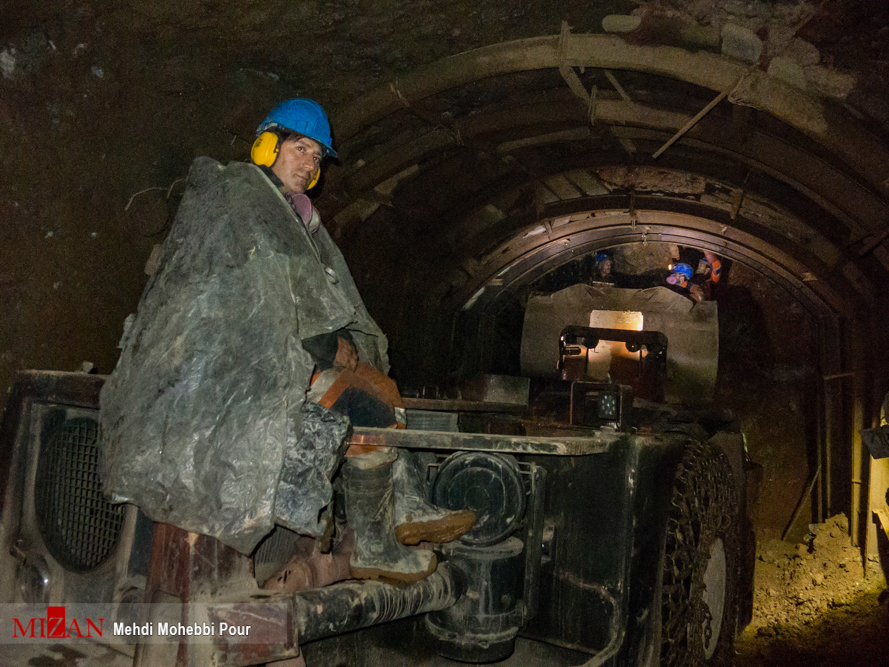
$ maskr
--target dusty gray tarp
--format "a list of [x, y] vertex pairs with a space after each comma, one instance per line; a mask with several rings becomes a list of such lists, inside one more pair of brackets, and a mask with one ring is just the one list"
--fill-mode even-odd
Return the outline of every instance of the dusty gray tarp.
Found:
[[301, 444], [295, 447], [285, 447], [281, 477], [277, 487], [274, 513], [276, 522], [295, 531], [320, 536], [327, 529], [327, 516], [319, 516], [318, 505], [328, 506], [333, 496], [333, 489], [330, 483], [348, 447], [346, 439], [350, 426], [349, 418], [316, 403], [306, 402], [303, 406], [302, 421], [299, 434], [293, 438]]
[[[189, 183], [156, 270], [121, 341], [122, 352], [116, 368], [100, 393], [105, 490], [114, 500], [135, 503], [152, 519], [213, 536], [247, 554], [272, 527], [275, 499], [286, 446], [302, 447], [287, 435], [301, 433], [301, 411], [313, 364], [300, 339], [348, 327], [364, 360], [387, 372], [386, 339], [365, 310], [342, 256], [323, 227], [311, 236], [276, 188], [256, 166], [236, 162], [225, 167], [208, 158], [198, 158], [189, 172]], [[315, 515], [316, 523], [300, 527], [310, 534], [317, 530], [317, 516], [329, 500], [328, 489], [306, 492], [304, 515]]]

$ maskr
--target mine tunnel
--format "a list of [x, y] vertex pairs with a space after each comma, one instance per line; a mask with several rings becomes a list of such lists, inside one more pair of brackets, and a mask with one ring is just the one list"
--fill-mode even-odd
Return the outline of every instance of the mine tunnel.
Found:
[[[308, 96], [327, 108], [338, 158], [326, 161], [311, 200], [346, 260], [368, 311], [388, 338], [391, 373], [408, 405], [464, 400], [460, 387], [478, 376], [525, 377], [535, 358], [523, 340], [530, 301], [594, 283], [596, 253], [607, 251], [626, 288], [662, 287], [670, 265], [691, 251], [719, 256], [723, 273], [711, 296], [718, 314], [718, 350], [709, 362], [712, 381], [697, 398], [710, 411], [732, 415], [746, 442], [746, 514], [757, 549], [754, 597], [753, 617], [793, 587], [797, 610], [760, 618], [742, 639], [741, 664], [805, 664], [808, 647], [838, 636], [862, 646], [858, 664], [885, 665], [885, 605], [878, 604], [889, 532], [889, 466], [862, 431], [878, 434], [889, 381], [886, 346], [889, 246], [889, 10], [881, 2], [603, 2], [383, 3], [272, 3], [24, 4], [10, 10], [0, 30], [0, 133], [1, 147], [0, 383], [8, 396], [18, 371], [34, 369], [108, 375], [116, 366], [125, 319], [136, 310], [157, 250], [171, 231], [194, 158], [205, 155], [224, 163], [248, 160], [258, 122], [281, 100]], [[841, 581], [866, 601], [830, 604], [860, 611], [848, 634], [835, 635], [831, 613], [813, 603], [831, 581]], [[851, 664], [833, 643], [817, 664]], [[543, 380], [530, 379], [531, 398]]]

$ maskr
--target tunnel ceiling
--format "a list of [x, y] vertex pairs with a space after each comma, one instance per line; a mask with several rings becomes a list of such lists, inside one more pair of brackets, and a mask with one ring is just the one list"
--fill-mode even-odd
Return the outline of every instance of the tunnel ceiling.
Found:
[[[329, 176], [321, 202], [336, 235], [365, 245], [369, 237], [394, 239], [432, 309], [490, 308], [544, 272], [596, 248], [635, 242], [668, 242], [708, 249], [750, 266], [792, 292], [815, 313], [847, 315], [867, 308], [885, 283], [888, 256], [880, 243], [888, 219], [889, 161], [879, 127], [863, 122], [835, 99], [802, 90], [759, 69], [725, 56], [655, 45], [638, 45], [616, 36], [563, 34], [511, 42], [456, 56], [390, 82], [337, 115], [342, 167]], [[722, 91], [731, 93], [656, 159], [653, 154]]]
[[[392, 333], [416, 310], [442, 317], [463, 308], [494, 313], [540, 275], [594, 248], [610, 245], [667, 242], [709, 248], [751, 267], [787, 289], [814, 314], [861, 314], [886, 295], [889, 227], [889, 7], [881, 0], [798, 1], [628, 0], [539, 2], [530, 0], [249, 1], [51, 2], [11, 4], [0, 23], [0, 161], [5, 175], [0, 185], [0, 304], [9, 315], [0, 326], [0, 377], [7, 385], [16, 367], [73, 368], [90, 358], [106, 373], [116, 360], [115, 343], [145, 284], [144, 263], [169, 226], [191, 161], [200, 154], [224, 161], [245, 159], [258, 120], [281, 98], [310, 95], [330, 110], [340, 161], [326, 169], [316, 204], [342, 248], [373, 315]], [[727, 93], [700, 121], [656, 159], [654, 152], [721, 93]], [[60, 330], [68, 333], [64, 346], [53, 343]]]

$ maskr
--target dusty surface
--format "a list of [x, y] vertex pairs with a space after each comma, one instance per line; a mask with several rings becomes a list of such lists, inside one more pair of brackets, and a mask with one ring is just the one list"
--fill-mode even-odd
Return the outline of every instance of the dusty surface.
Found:
[[869, 560], [864, 567], [859, 550], [849, 544], [847, 519], [843, 514], [815, 527], [803, 543], [796, 544], [774, 540], [761, 544], [757, 555], [753, 621], [736, 644], [736, 667], [813, 665], [872, 666], [889, 665], [889, 653], [886, 649], [889, 636], [889, 609], [878, 601], [886, 583], [878, 563]]

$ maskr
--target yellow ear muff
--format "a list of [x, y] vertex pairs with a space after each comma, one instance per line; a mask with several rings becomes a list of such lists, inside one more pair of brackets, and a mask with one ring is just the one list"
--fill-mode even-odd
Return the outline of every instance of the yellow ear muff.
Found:
[[307, 190], [313, 188], [318, 182], [320, 178], [320, 174], [321, 172], [320, 167], [319, 167], [314, 176], [312, 180], [306, 188]]
[[251, 151], [251, 158], [254, 163], [260, 166], [272, 167], [278, 156], [280, 139], [274, 132], [267, 131], [260, 134], [253, 144]]

